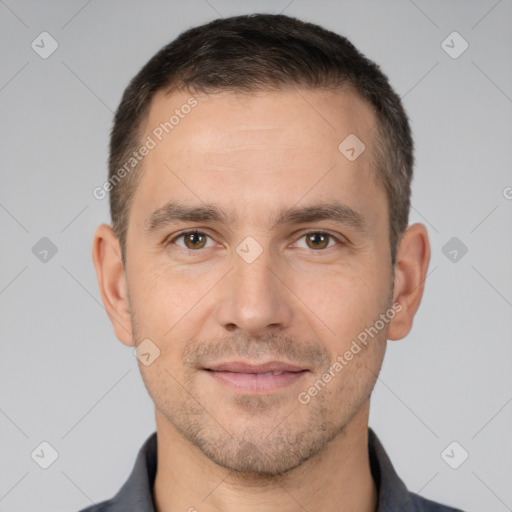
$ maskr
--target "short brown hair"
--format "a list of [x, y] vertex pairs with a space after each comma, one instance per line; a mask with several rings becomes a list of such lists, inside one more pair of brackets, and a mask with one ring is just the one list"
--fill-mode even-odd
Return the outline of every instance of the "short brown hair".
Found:
[[[413, 170], [413, 143], [407, 116], [399, 98], [378, 66], [363, 55], [344, 37], [316, 25], [283, 15], [255, 14], [221, 19], [188, 30], [155, 54], [132, 80], [126, 89], [116, 113], [111, 134], [109, 166], [109, 181], [113, 182], [119, 169], [126, 163], [141, 144], [142, 132], [152, 99], [159, 90], [171, 88], [209, 94], [220, 91], [255, 92], [261, 90], [277, 90], [293, 86], [334, 90], [349, 86], [372, 107], [377, 119], [376, 132], [377, 143], [372, 154], [376, 177], [385, 188], [389, 209], [390, 243], [392, 265], [395, 265], [398, 243], [407, 226], [410, 206], [410, 188]], [[110, 190], [110, 207], [113, 229], [120, 242], [124, 264], [126, 261], [126, 237], [130, 207], [143, 167], [139, 164]]]

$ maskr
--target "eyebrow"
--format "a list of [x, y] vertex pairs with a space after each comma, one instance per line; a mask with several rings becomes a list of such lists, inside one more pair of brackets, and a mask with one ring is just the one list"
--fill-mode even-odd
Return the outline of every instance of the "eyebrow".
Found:
[[[369, 233], [369, 224], [365, 216], [347, 205], [337, 201], [314, 204], [302, 207], [282, 207], [271, 229], [280, 224], [288, 225], [314, 222], [326, 220], [350, 227], [363, 233]], [[150, 234], [166, 226], [182, 222], [216, 222], [226, 224], [237, 220], [237, 215], [229, 215], [223, 210], [214, 204], [190, 205], [174, 201], [170, 201], [163, 206], [154, 211], [145, 221], [145, 231]]]

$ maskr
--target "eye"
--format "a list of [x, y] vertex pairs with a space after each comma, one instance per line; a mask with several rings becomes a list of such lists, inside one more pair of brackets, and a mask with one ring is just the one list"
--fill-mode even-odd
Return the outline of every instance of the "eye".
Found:
[[339, 239], [329, 233], [318, 231], [313, 231], [303, 235], [299, 240], [305, 239], [306, 249], [320, 250], [332, 247], [329, 245], [329, 241], [336, 241], [339, 243], [343, 243]]
[[182, 238], [184, 242], [184, 246], [176, 244], [180, 248], [193, 250], [207, 248], [206, 243], [206, 239], [211, 237], [206, 234], [202, 232], [195, 230], [184, 232], [165, 243], [173, 243]]
[[[184, 232], [165, 242], [165, 246], [171, 243], [184, 250], [197, 250], [211, 247], [215, 244], [207, 245], [207, 239], [211, 237], [205, 233], [197, 230], [193, 230]], [[300, 248], [311, 249], [316, 251], [329, 248], [337, 243], [342, 244], [342, 240], [327, 232], [313, 231], [305, 234], [300, 237], [299, 240], [305, 239], [305, 244]], [[175, 242], [183, 238], [184, 245]]]

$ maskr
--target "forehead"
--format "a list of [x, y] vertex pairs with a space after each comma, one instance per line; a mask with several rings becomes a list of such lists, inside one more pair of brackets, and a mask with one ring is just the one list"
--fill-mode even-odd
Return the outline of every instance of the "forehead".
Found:
[[[356, 209], [364, 208], [372, 199], [379, 206], [383, 193], [375, 184], [372, 157], [375, 117], [369, 105], [352, 91], [329, 92], [318, 90], [294, 89], [251, 94], [228, 92], [193, 96], [187, 92], [157, 93], [152, 102], [145, 125], [144, 139], [151, 138], [155, 145], [143, 160], [143, 174], [134, 198], [134, 209], [139, 208], [139, 214], [161, 207], [171, 199], [194, 203], [205, 202], [224, 203], [226, 210], [242, 212], [242, 216], [251, 215], [264, 222], [264, 211], [270, 212], [298, 202], [322, 199], [328, 201], [341, 199]], [[347, 139], [358, 153], [364, 145], [364, 151], [355, 159], [349, 159], [343, 151]]]
[[369, 105], [353, 91], [347, 89], [331, 92], [320, 90], [289, 89], [275, 91], [247, 93], [233, 92], [193, 95], [183, 91], [168, 93], [160, 90], [152, 100], [146, 125], [146, 132], [161, 140], [167, 148], [175, 151], [212, 152], [233, 149], [239, 146], [241, 150], [246, 142], [255, 146], [259, 143], [276, 148], [281, 144], [294, 145], [309, 152], [324, 151], [329, 148], [336, 150], [337, 144], [332, 148], [332, 143], [339, 142], [350, 134], [355, 134], [369, 142], [376, 119]]

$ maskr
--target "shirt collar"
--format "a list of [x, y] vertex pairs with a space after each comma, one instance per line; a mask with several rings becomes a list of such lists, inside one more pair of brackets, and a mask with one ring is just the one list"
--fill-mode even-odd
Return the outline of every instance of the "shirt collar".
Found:
[[[111, 501], [111, 511], [137, 510], [139, 512], [155, 512], [152, 490], [155, 479], [157, 466], [157, 433], [153, 432], [147, 439], [138, 453], [135, 464], [129, 478]], [[405, 485], [395, 471], [389, 458], [377, 436], [372, 429], [368, 427], [368, 447], [371, 471], [378, 490], [378, 504], [376, 512], [413, 512], [417, 510]]]

